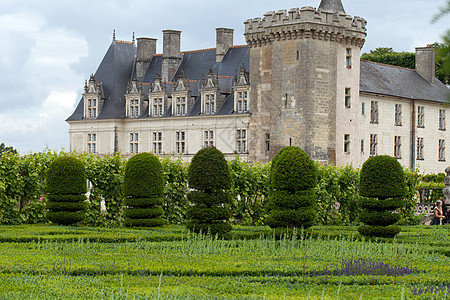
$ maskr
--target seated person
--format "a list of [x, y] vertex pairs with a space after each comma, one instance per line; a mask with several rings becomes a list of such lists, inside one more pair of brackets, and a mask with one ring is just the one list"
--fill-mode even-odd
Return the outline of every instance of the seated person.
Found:
[[443, 213], [443, 202], [442, 200], [438, 200], [433, 211], [433, 219], [431, 223], [431, 225], [441, 225], [443, 224], [443, 220], [446, 219], [446, 218]]

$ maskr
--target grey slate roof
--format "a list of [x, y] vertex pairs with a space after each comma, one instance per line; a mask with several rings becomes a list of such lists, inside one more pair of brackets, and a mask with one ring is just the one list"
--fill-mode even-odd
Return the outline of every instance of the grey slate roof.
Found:
[[[208, 74], [209, 68], [213, 69], [214, 74], [218, 75], [221, 92], [227, 96], [225, 103], [217, 111], [216, 115], [232, 114], [234, 109], [234, 96], [231, 92], [234, 77], [242, 65], [249, 71], [249, 47], [230, 47], [222, 62], [216, 63], [215, 49], [209, 49], [183, 53], [181, 65], [174, 77], [177, 78], [180, 71], [183, 70], [185, 77], [191, 80], [190, 85], [195, 102], [187, 116], [195, 116], [200, 114], [200, 102], [199, 91], [202, 78]], [[442, 83], [437, 78], [434, 86], [429, 83], [413, 70], [385, 65], [361, 60], [360, 92], [445, 103], [450, 90]], [[105, 98], [103, 108], [97, 119], [119, 119], [125, 117], [125, 96], [127, 85], [132, 76], [135, 65], [136, 46], [113, 41], [95, 74], [95, 79], [101, 82], [102, 92]], [[157, 74], [161, 72], [162, 57], [158, 55], [153, 58], [143, 80], [144, 84], [153, 82]], [[66, 121], [83, 120], [83, 101], [82, 97], [74, 112]], [[320, 5], [338, 5], [340, 1], [324, 1]], [[143, 85], [143, 90], [147, 100], [149, 85]], [[145, 108], [142, 112], [141, 119], [149, 116]], [[165, 116], [171, 116], [171, 110], [165, 111]], [[167, 90], [171, 92], [172, 84], [167, 84]]]
[[[125, 109], [125, 95], [128, 82], [130, 81], [134, 64], [136, 52], [136, 47], [132, 44], [124, 43], [113, 41], [94, 76], [97, 81], [101, 82], [105, 98], [102, 110], [96, 119], [118, 119], [124, 117]], [[83, 120], [83, 99], [82, 97], [75, 111], [66, 121]]]
[[377, 63], [361, 60], [360, 91], [361, 92], [371, 93], [412, 99], [424, 100], [445, 103], [449, 94], [449, 90], [443, 83], [436, 79], [433, 86], [414, 70], [403, 68], [385, 65]]

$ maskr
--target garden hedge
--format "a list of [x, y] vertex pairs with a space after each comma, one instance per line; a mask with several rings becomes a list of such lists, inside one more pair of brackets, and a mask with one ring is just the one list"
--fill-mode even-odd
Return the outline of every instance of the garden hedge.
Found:
[[189, 230], [196, 232], [209, 233], [213, 235], [220, 234], [224, 234], [232, 230], [232, 226], [229, 221], [231, 214], [229, 206], [231, 199], [229, 195], [229, 189], [231, 185], [231, 179], [229, 167], [222, 152], [214, 147], [208, 147], [200, 150], [194, 155], [188, 170], [188, 183], [190, 188], [195, 189], [188, 194], [188, 198], [193, 205], [187, 210], [187, 216], [189, 220], [186, 225]]
[[62, 225], [69, 225], [78, 223], [84, 219], [86, 207], [86, 196], [84, 195], [87, 191], [87, 178], [85, 169], [81, 161], [76, 158], [67, 156], [62, 156], [55, 159], [50, 166], [47, 173], [47, 184], [48, 200], [46, 205], [47, 209], [47, 218], [54, 223]]
[[360, 215], [360, 219], [365, 225], [359, 227], [358, 230], [362, 235], [384, 237], [393, 237], [400, 232], [400, 228], [396, 226], [390, 226], [397, 222], [400, 218], [399, 214], [394, 211], [403, 206], [403, 198], [407, 192], [405, 175], [403, 169], [397, 159], [386, 155], [380, 156], [375, 156], [370, 158], [363, 164], [360, 175], [360, 194], [363, 198], [359, 201], [359, 205], [362, 209]]
[[314, 189], [317, 184], [317, 170], [315, 164], [304, 151], [297, 147], [285, 147], [276, 155], [272, 162], [270, 178], [269, 200], [266, 206], [269, 214], [265, 222], [272, 228], [283, 227], [300, 227], [307, 228], [313, 225], [317, 215], [317, 206]]
[[140, 153], [130, 158], [126, 164], [124, 178], [124, 194], [125, 198], [124, 221], [125, 226], [136, 227], [153, 227], [165, 224], [165, 220], [161, 217], [164, 212], [162, 206], [164, 201], [163, 197], [164, 191], [164, 183], [162, 167], [158, 158], [152, 154], [148, 153]]

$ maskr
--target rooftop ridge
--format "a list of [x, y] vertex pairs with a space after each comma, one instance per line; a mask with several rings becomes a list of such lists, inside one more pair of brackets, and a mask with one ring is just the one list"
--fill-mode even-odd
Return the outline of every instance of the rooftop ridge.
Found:
[[415, 71], [416, 73], [416, 69], [413, 69], [405, 67], [392, 65], [376, 62], [362, 59], [359, 60], [361, 61], [371, 63], [384, 66], [397, 68], [399, 69], [403, 69], [413, 71]]
[[182, 51], [181, 54], [197, 53], [200, 52], [209, 51], [216, 50], [216, 48], [207, 48], [203, 49], [194, 50], [186, 51]]
[[134, 42], [119, 40], [115, 40], [115, 42], [124, 44], [128, 44], [132, 45], [133, 43]]

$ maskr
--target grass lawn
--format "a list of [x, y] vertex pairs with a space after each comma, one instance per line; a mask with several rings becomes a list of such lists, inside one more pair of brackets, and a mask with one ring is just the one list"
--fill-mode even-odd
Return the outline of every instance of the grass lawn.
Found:
[[191, 234], [181, 226], [168, 226], [152, 229], [112, 229], [81, 227], [64, 227], [45, 225], [23, 225], [19, 226], [0, 226], [0, 299], [353, 299], [450, 299], [450, 226], [436, 227], [415, 226], [402, 228], [402, 232], [393, 240], [382, 239], [370, 240], [362, 238], [357, 234], [356, 227], [314, 227], [304, 232], [300, 231], [293, 236], [276, 237], [268, 227], [248, 227], [236, 226], [232, 232], [223, 239]]

